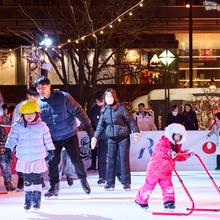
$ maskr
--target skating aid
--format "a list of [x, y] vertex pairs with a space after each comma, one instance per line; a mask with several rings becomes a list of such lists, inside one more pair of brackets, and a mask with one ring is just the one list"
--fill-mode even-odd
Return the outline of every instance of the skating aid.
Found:
[[[179, 216], [183, 215], [185, 216], [189, 215], [194, 211], [210, 211], [219, 212], [220, 210], [220, 209], [209, 209], [199, 208], [195, 208], [195, 205], [193, 200], [189, 193], [180, 177], [172, 163], [172, 162], [169, 156], [168, 159], [177, 177], [186, 193], [190, 200], [192, 204], [192, 206], [193, 207], [185, 209], [189, 211], [188, 213], [174, 213], [156, 212], [151, 213], [154, 215], [175, 215]], [[208, 170], [203, 162], [199, 156], [195, 153], [194, 156], [196, 156], [206, 172], [209, 177], [209, 178], [212, 182], [219, 195], [220, 195], [220, 191], [212, 176], [210, 174]], [[176, 155], [178, 156], [189, 155], [189, 153], [180, 153]]]
[[[172, 163], [171, 157], [170, 156], [172, 155], [168, 156], [168, 162], [169, 160], [171, 167], [172, 165], [173, 170], [175, 173], [178, 179], [182, 186], [188, 197], [191, 202], [192, 206], [188, 213], [184, 213], [168, 212], [154, 212], [151, 214], [156, 215], [172, 215], [181, 216], [185, 216], [189, 215], [193, 212], [194, 208], [195, 205], [193, 200], [191, 196], [188, 191], [179, 175], [176, 170], [173, 164]], [[177, 156], [185, 155], [189, 155], [189, 153], [186, 153], [182, 154], [177, 154]]]
[[[213, 184], [215, 188], [219, 195], [220, 195], [220, 191], [219, 188], [215, 182], [213, 178], [210, 174], [208, 170], [203, 162], [200, 157], [196, 154], [195, 155], [198, 159], [206, 172], [209, 178]], [[198, 208], [194, 208], [193, 212], [194, 211], [209, 211], [218, 212], [220, 211], [220, 207], [219, 209], [210, 209]], [[187, 208], [187, 210], [190, 210], [190, 208]]]

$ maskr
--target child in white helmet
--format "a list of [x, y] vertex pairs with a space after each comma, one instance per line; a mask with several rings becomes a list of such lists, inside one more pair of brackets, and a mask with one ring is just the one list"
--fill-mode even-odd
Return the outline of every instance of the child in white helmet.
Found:
[[11, 151], [16, 145], [16, 157], [18, 158], [15, 170], [18, 172], [22, 172], [24, 176], [24, 186], [25, 198], [24, 209], [29, 210], [33, 204], [33, 209], [39, 209], [41, 202], [41, 195], [42, 187], [40, 173], [47, 171], [47, 165], [45, 159], [50, 161], [53, 157], [53, 153], [55, 148], [52, 141], [49, 129], [45, 123], [41, 121], [40, 116], [40, 108], [36, 101], [28, 100], [21, 104], [20, 110], [21, 118], [14, 123], [8, 136], [5, 148], [6, 148], [5, 155], [6, 160], [9, 164], [11, 156]]
[[[175, 160], [180, 161], [185, 161], [189, 156], [191, 151], [183, 151], [181, 148], [182, 144], [186, 139], [186, 131], [184, 126], [180, 124], [174, 123], [165, 128], [165, 133], [160, 139], [156, 145], [152, 156], [149, 162], [146, 173], [146, 177], [144, 185], [140, 188], [136, 196], [135, 202], [141, 207], [146, 209], [149, 207], [148, 202], [149, 198], [155, 187], [157, 183], [160, 185], [162, 191], [164, 208], [167, 209], [175, 209], [175, 197], [173, 185], [171, 178], [173, 169], [169, 161], [168, 162], [169, 158], [175, 166]], [[177, 156], [177, 153], [185, 153], [190, 153], [187, 155]]]

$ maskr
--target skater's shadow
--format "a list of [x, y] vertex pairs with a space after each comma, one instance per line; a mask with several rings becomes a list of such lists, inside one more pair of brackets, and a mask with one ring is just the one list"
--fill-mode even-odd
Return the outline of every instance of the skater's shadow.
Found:
[[38, 211], [34, 213], [36, 213], [36, 217], [30, 217], [26, 219], [31, 220], [36, 220], [40, 219], [49, 220], [71, 220], [75, 219], [86, 220], [113, 220], [110, 218], [108, 218], [96, 215], [90, 215], [84, 214], [74, 215], [66, 214], [68, 215], [62, 214], [50, 214], [39, 212]]

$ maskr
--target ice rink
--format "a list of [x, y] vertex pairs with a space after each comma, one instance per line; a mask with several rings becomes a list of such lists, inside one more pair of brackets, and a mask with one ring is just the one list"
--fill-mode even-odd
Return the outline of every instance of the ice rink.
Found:
[[[97, 185], [98, 175], [96, 172], [88, 173], [88, 178], [91, 188], [91, 195], [85, 194], [80, 184], [79, 180], [75, 180], [73, 186], [69, 187], [65, 179], [61, 180], [60, 191], [58, 198], [53, 197], [49, 199], [42, 198], [41, 208], [36, 211], [32, 209], [26, 212], [23, 208], [24, 198], [24, 192], [19, 192], [4, 194], [3, 180], [0, 176], [0, 190], [2, 194], [0, 194], [0, 220], [36, 220], [40, 219], [45, 220], [135, 220], [180, 219], [209, 220], [220, 219], [220, 196], [206, 172], [186, 172], [180, 171], [179, 174], [191, 197], [195, 204], [195, 208], [201, 208], [214, 210], [218, 211], [194, 211], [189, 215], [187, 208], [192, 208], [192, 203], [183, 188], [175, 173], [173, 175], [173, 180], [176, 196], [176, 208], [174, 212], [164, 212], [160, 187], [156, 187], [150, 198], [148, 211], [144, 210], [134, 203], [135, 196], [138, 190], [144, 182], [145, 176], [145, 172], [132, 172], [132, 180], [131, 191], [124, 191], [122, 185], [116, 180], [115, 191], [105, 191], [103, 186], [101, 187]], [[220, 171], [212, 171], [210, 173], [217, 185], [220, 186]], [[159, 212], [175, 214], [179, 213], [183, 215], [155, 215], [155, 212]], [[13, 175], [13, 184], [16, 185], [17, 181], [17, 175]], [[45, 182], [48, 188], [49, 184], [47, 179]], [[43, 193], [47, 191], [44, 188]]]

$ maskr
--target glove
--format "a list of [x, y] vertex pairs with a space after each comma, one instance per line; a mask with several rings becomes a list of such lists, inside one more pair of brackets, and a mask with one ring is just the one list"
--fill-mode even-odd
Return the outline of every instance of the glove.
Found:
[[11, 149], [7, 148], [5, 148], [5, 153], [4, 151], [5, 159], [5, 163], [10, 164], [12, 160], [12, 158]]
[[190, 150], [186, 152], [189, 154], [189, 157], [195, 156], [195, 152]]
[[173, 159], [175, 159], [177, 155], [178, 154], [174, 151], [170, 150], [167, 152], [171, 157]]
[[171, 158], [174, 159], [176, 158], [177, 154], [175, 151], [172, 151], [171, 154]]
[[135, 142], [139, 140], [140, 138], [140, 133], [136, 132], [135, 134], [134, 132], [134, 138]]
[[48, 150], [48, 153], [45, 159], [46, 161], [50, 161], [55, 157], [54, 152], [54, 150]]
[[92, 137], [91, 142], [91, 148], [94, 149], [95, 148], [97, 143], [97, 139], [94, 137]]

